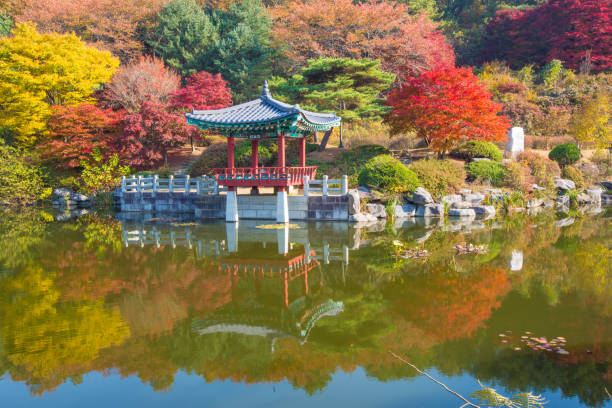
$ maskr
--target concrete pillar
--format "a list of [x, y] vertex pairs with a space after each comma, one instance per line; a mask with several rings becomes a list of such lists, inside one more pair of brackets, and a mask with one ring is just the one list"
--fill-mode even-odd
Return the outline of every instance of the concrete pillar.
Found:
[[227, 249], [229, 253], [234, 253], [238, 251], [238, 223], [226, 223], [226, 235]]
[[232, 222], [230, 223], [238, 222], [237, 196], [236, 191], [234, 187], [229, 187], [227, 192], [226, 201], [226, 222]]
[[282, 228], [277, 230], [277, 234], [278, 254], [279, 254], [283, 255], [288, 253], [289, 249], [289, 228], [288, 224]]
[[279, 223], [289, 223], [289, 215], [288, 204], [287, 191], [284, 189], [280, 189], [276, 194], [277, 199], [276, 200], [276, 221]]

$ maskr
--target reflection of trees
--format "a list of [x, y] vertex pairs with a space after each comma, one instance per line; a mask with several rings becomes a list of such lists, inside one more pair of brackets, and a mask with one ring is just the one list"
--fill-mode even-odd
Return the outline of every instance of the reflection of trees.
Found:
[[37, 247], [43, 242], [46, 237], [47, 222], [54, 218], [39, 210], [31, 208], [23, 208], [18, 211], [14, 210], [4, 210], [0, 209], [0, 243], [0, 275], [2, 271], [2, 266], [6, 268], [26, 263], [38, 252]]

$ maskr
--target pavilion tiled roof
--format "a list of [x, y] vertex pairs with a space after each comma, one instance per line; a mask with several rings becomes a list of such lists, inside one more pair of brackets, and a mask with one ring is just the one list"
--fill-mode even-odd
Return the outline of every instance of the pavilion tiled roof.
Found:
[[232, 127], [246, 125], [259, 125], [291, 119], [292, 117], [302, 122], [303, 126], [316, 128], [316, 130], [334, 127], [339, 125], [341, 118], [334, 113], [318, 113], [305, 110], [296, 105], [290, 105], [272, 98], [266, 80], [259, 98], [248, 102], [226, 108], [214, 110], [194, 110], [186, 115], [190, 123], [197, 124], [203, 124], [207, 127]]

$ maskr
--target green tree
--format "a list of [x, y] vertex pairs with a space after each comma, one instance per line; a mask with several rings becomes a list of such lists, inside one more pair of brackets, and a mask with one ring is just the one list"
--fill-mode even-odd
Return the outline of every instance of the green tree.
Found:
[[101, 84], [109, 80], [119, 64], [119, 60], [106, 51], [100, 51], [87, 45], [74, 34], [41, 34], [37, 32], [34, 25], [19, 23], [12, 31], [10, 37], [0, 37], [0, 129], [3, 135], [9, 135], [22, 145], [32, 145], [36, 140], [37, 136], [46, 132], [46, 121], [51, 112], [50, 106], [58, 104], [71, 104], [90, 101], [92, 92]]
[[217, 36], [215, 28], [205, 10], [194, 0], [173, 0], [165, 5], [159, 14], [157, 24], [153, 30], [151, 38], [148, 42], [153, 51], [164, 59], [167, 64], [185, 76], [201, 70], [203, 58], [209, 51]]
[[365, 120], [381, 120], [383, 115], [389, 112], [390, 108], [384, 104], [384, 99], [380, 97], [381, 93], [389, 88], [395, 79], [395, 75], [379, 70], [380, 60], [340, 58], [319, 58], [308, 62], [307, 67], [303, 68], [300, 73], [288, 79], [274, 78], [271, 86], [276, 89], [281, 98], [293, 103], [298, 102], [308, 109], [337, 112], [346, 122]]
[[0, 37], [4, 37], [9, 35], [13, 26], [13, 20], [11, 16], [7, 13], [3, 11], [0, 11]]
[[27, 162], [26, 157], [22, 151], [6, 145], [0, 139], [0, 203], [12, 205], [22, 205], [34, 202], [40, 199], [44, 198], [50, 194], [50, 189], [45, 186], [38, 169]]
[[81, 175], [81, 184], [80, 189], [87, 193], [92, 193], [107, 192], [116, 187], [119, 183], [120, 177], [130, 174], [130, 167], [119, 165], [119, 157], [115, 154], [105, 163], [98, 147], [94, 149], [92, 153], [93, 164], [88, 161], [80, 161], [83, 168]]

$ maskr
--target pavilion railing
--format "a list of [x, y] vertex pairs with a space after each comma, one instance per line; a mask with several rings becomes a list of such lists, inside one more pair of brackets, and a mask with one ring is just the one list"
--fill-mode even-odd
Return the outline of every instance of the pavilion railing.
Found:
[[254, 168], [250, 167], [222, 168], [214, 168], [212, 171], [217, 177], [222, 176], [226, 178], [230, 176], [235, 180], [255, 180], [260, 179], [263, 177], [270, 178], [270, 176], [275, 177], [285, 176], [289, 184], [302, 184], [305, 177], [309, 177], [311, 180], [315, 178], [317, 167], [315, 166], [308, 166], [306, 167], [260, 167]]
[[330, 179], [325, 174], [321, 180], [311, 179], [307, 176], [304, 179], [304, 185], [303, 192], [305, 197], [313, 194], [318, 194], [323, 196], [336, 195], [346, 195], [348, 192], [348, 178], [345, 174], [341, 179]]

